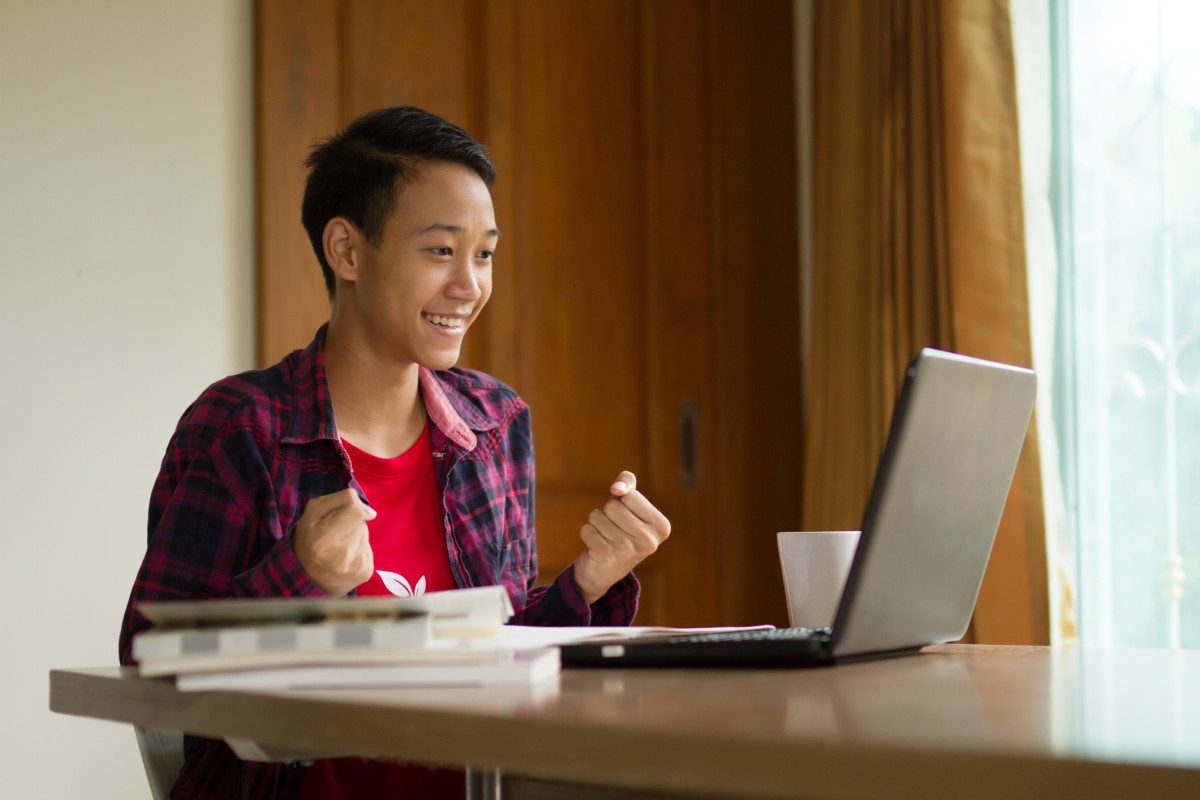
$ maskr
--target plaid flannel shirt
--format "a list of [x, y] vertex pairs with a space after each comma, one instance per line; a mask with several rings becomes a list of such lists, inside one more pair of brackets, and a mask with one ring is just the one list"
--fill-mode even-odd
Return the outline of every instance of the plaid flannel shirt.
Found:
[[[309, 500], [353, 486], [367, 503], [336, 430], [322, 359], [324, 326], [307, 349], [295, 351], [273, 367], [229, 377], [209, 387], [185, 412], [169, 445], [150, 499], [148, 548], [131, 593], [119, 640], [120, 663], [129, 665], [132, 636], [149, 625], [136, 609], [139, 602], [167, 599], [278, 596], [324, 596], [300, 564], [292, 548], [292, 532]], [[534, 461], [528, 408], [511, 388], [485, 374], [459, 369], [434, 372], [420, 368], [420, 385], [428, 416], [438, 482], [442, 492], [447, 545], [452, 573], [459, 587], [501, 584], [507, 589], [516, 612], [512, 623], [535, 625], [626, 625], [635, 617], [639, 588], [632, 573], [589, 608], [569, 568], [547, 586], [533, 586], [538, 575], [534, 523]], [[186, 763], [171, 797], [294, 798], [302, 780], [304, 767], [241, 762], [223, 742], [188, 737], [185, 743]]]

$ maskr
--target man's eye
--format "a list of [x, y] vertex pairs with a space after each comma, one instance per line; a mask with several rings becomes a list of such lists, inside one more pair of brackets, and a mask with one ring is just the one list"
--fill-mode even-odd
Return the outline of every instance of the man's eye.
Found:
[[491, 250], [485, 250], [480, 252], [479, 257], [482, 260], [490, 261], [494, 259], [495, 251]]
[[450, 247], [435, 247], [430, 249], [435, 255], [444, 257], [448, 257], [453, 255], [453, 249]]

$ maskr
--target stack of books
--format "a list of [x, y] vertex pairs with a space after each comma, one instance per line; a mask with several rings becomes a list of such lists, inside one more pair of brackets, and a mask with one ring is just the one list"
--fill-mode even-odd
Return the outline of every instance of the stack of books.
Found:
[[149, 677], [172, 676], [182, 691], [308, 689], [350, 687], [530, 685], [556, 677], [561, 669], [558, 650], [552, 647], [512, 647], [501, 634], [512, 610], [504, 587], [492, 586], [433, 593], [407, 598], [350, 598], [334, 599], [280, 598], [151, 602], [138, 607], [154, 626], [134, 637], [132, 651], [140, 675]]

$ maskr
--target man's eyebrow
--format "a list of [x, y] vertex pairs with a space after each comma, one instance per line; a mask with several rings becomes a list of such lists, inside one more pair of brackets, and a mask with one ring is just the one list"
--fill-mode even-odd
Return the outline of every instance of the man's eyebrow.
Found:
[[[432, 232], [447, 232], [458, 235], [464, 233], [465, 229], [461, 226], [443, 223], [434, 223], [420, 232], [420, 236]], [[502, 236], [500, 232], [496, 227], [485, 231], [485, 236], [492, 236], [498, 239]]]

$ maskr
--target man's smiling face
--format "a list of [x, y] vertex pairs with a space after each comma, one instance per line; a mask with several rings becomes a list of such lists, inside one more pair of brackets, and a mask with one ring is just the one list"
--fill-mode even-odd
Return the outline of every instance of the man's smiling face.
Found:
[[499, 236], [489, 189], [473, 170], [450, 162], [432, 162], [422, 166], [417, 176], [403, 189], [391, 218], [386, 224], [378, 246], [366, 244], [354, 284], [343, 299], [362, 322], [374, 350], [396, 363], [417, 364], [436, 370], [453, 366], [459, 358], [462, 338], [490, 297], [492, 284], [492, 260]]

